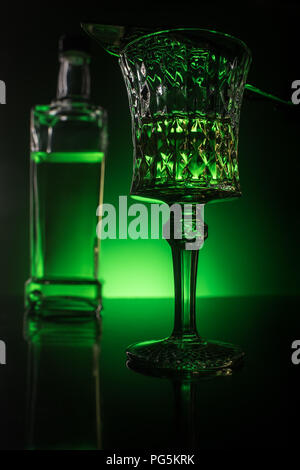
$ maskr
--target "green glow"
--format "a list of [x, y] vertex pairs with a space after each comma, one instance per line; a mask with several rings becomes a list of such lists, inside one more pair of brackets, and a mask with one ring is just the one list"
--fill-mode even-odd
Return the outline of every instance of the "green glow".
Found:
[[49, 153], [43, 152], [31, 152], [31, 159], [36, 163], [43, 163], [41, 162], [53, 163], [99, 163], [103, 160], [104, 156], [103, 152], [53, 152]]
[[[265, 212], [261, 209], [253, 210], [252, 203], [255, 207], [256, 193], [231, 202], [208, 205], [205, 209], [205, 220], [208, 225], [208, 237], [199, 255], [197, 286], [197, 297], [219, 297], [274, 294], [278, 292], [285, 292], [285, 286], [278, 283], [277, 268], [278, 258], [274, 257], [274, 243], [268, 242], [272, 226], [263, 234], [257, 232], [258, 227], [265, 222]], [[103, 283], [103, 298], [174, 298], [174, 292], [171, 249], [164, 239], [156, 240], [107, 240], [101, 242], [100, 278]], [[130, 185], [130, 167], [126, 179], [114, 181], [113, 172], [107, 178], [113, 182], [106, 194], [107, 202], [120, 192], [125, 193], [126, 185]], [[198, 302], [198, 308], [201, 312], [201, 302]], [[284, 251], [280, 261], [284, 262]], [[251, 183], [246, 181], [246, 188]], [[274, 224], [276, 220], [276, 214], [274, 214]]]
[[274, 101], [288, 106], [293, 106], [295, 105], [291, 102], [293, 101], [287, 101], [275, 96], [260, 89], [250, 84], [246, 84], [245, 87], [245, 89], [249, 91], [257, 94], [263, 97], [268, 100]]
[[157, 203], [161, 204], [165, 203], [163, 201], [158, 199], [150, 198], [145, 197], [136, 195], [131, 195], [131, 198], [138, 201], [148, 203]]

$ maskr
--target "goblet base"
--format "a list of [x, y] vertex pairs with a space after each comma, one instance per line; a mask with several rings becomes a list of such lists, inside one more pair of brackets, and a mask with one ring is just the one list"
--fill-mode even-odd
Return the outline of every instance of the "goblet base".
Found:
[[193, 339], [179, 339], [170, 337], [162, 340], [151, 341], [147, 341], [130, 345], [127, 349], [127, 354], [130, 367], [141, 369], [155, 374], [168, 376], [181, 375], [185, 376], [218, 375], [230, 375], [234, 369], [238, 368], [243, 363], [244, 353], [239, 346], [228, 343], [217, 341], [208, 341], [199, 338]]

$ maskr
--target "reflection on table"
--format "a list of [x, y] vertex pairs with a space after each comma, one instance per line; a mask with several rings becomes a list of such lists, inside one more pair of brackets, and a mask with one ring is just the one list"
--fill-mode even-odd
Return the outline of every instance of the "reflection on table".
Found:
[[25, 336], [28, 342], [28, 424], [27, 449], [72, 449], [76, 450], [85, 449], [102, 449], [101, 439], [100, 387], [99, 370], [101, 320], [97, 318], [76, 318], [67, 320], [45, 319], [41, 316], [37, 317], [27, 313], [25, 320]]

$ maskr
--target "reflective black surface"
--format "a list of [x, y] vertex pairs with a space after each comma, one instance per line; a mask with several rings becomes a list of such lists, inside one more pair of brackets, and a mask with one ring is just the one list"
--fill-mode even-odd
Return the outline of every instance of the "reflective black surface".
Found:
[[[150, 376], [130, 369], [126, 366], [125, 350], [128, 344], [143, 338], [153, 339], [168, 334], [172, 313], [172, 300], [104, 300], [103, 318], [99, 323], [94, 320], [72, 323], [37, 322], [27, 318], [25, 324], [21, 298], [8, 298], [1, 303], [0, 326], [0, 338], [6, 342], [7, 364], [0, 366], [0, 414], [1, 418], [0, 445], [1, 449], [119, 449], [178, 449], [188, 447], [194, 449], [264, 448], [289, 447], [297, 424], [296, 389], [294, 380], [299, 376], [300, 367], [291, 363], [291, 342], [299, 336], [298, 303], [297, 298], [254, 298], [201, 299], [202, 314], [199, 319], [199, 328], [206, 336], [242, 344], [246, 354], [246, 361], [243, 367], [230, 376], [210, 378], [191, 382]], [[154, 319], [148, 322], [152, 311]]]

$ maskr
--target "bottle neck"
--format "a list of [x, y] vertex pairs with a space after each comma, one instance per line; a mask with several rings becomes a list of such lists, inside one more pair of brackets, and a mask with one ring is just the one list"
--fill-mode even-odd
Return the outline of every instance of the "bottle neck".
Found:
[[70, 100], [85, 101], [90, 98], [90, 73], [89, 64], [90, 60], [89, 56], [83, 53], [70, 51], [65, 53], [60, 56], [60, 65], [58, 77], [57, 96], [57, 100], [62, 100], [66, 99]]

